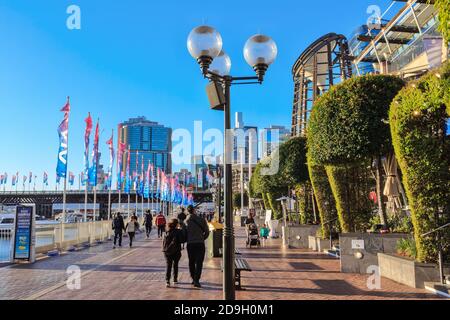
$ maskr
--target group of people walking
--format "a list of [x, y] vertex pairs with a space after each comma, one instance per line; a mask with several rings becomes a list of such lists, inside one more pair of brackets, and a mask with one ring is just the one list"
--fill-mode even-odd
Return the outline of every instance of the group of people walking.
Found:
[[[187, 209], [188, 215], [183, 208], [176, 218], [172, 218], [167, 222], [166, 217], [160, 212], [155, 219], [155, 223], [158, 233], [158, 239], [163, 239], [162, 249], [166, 262], [166, 286], [170, 288], [172, 278], [174, 283], [178, 283], [178, 276], [179, 262], [182, 256], [182, 252], [186, 246], [189, 263], [189, 269], [192, 280], [192, 285], [197, 288], [201, 288], [200, 282], [206, 250], [205, 241], [209, 235], [209, 228], [206, 219], [197, 215], [194, 207], [190, 205]], [[129, 239], [129, 244], [131, 249], [136, 232], [140, 229], [136, 216], [132, 216], [129, 222], [125, 225], [122, 215], [119, 212], [113, 220], [114, 240], [113, 248], [116, 248], [117, 242], [121, 248], [123, 232], [128, 233]], [[147, 240], [149, 239], [153, 226], [153, 217], [150, 211], [147, 211], [144, 218], [144, 223]]]

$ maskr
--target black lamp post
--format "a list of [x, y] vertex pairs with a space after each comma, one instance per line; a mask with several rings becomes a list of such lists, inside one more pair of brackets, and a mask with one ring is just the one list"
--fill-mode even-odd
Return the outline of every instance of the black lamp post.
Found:
[[233, 221], [232, 178], [232, 170], [233, 154], [232, 150], [231, 117], [230, 89], [232, 85], [245, 84], [262, 84], [266, 71], [276, 58], [277, 54], [277, 47], [275, 43], [270, 37], [263, 35], [255, 35], [248, 40], [244, 48], [244, 56], [247, 62], [256, 71], [256, 76], [244, 77], [234, 77], [229, 75], [231, 67], [231, 61], [229, 57], [222, 49], [223, 45], [221, 35], [213, 28], [209, 26], [201, 26], [192, 30], [188, 38], [188, 49], [193, 58], [197, 60], [201, 68], [203, 76], [215, 84], [222, 86], [223, 91], [217, 94], [225, 100], [213, 109], [224, 111], [224, 127], [225, 131], [224, 148], [224, 169], [223, 173], [224, 183], [224, 222], [223, 245], [223, 292], [225, 300], [235, 300], [235, 283], [234, 279], [235, 271], [234, 265], [235, 247]]

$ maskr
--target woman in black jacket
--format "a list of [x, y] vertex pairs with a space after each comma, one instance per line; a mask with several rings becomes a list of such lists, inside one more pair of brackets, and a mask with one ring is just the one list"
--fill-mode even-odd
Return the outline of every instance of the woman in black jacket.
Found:
[[163, 250], [166, 260], [166, 286], [170, 288], [171, 272], [173, 266], [173, 277], [175, 285], [178, 281], [178, 265], [182, 255], [181, 252], [181, 244], [186, 243], [185, 230], [183, 227], [182, 229], [178, 228], [180, 222], [176, 219], [171, 219], [168, 224], [167, 227], [163, 242]]

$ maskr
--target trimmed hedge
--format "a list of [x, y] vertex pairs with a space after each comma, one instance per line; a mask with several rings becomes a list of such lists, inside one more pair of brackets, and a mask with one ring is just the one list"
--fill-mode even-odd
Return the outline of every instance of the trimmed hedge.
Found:
[[[307, 142], [310, 161], [317, 166], [325, 166], [327, 174], [334, 197], [342, 231], [347, 232], [362, 230], [368, 225], [370, 218], [371, 205], [368, 198], [370, 191], [370, 165], [372, 159], [376, 159], [392, 150], [392, 146], [389, 128], [387, 123], [389, 107], [395, 96], [404, 85], [404, 81], [396, 77], [383, 75], [368, 75], [350, 79], [332, 88], [317, 100], [312, 111], [307, 130]], [[384, 210], [380, 210], [385, 222]], [[381, 185], [381, 178], [376, 182]]]
[[374, 155], [387, 154], [392, 148], [389, 126], [387, 123], [389, 107], [392, 101], [405, 83], [397, 77], [382, 75], [367, 75], [350, 79], [332, 88], [317, 100], [312, 111], [308, 125], [307, 134], [308, 138], [307, 143], [312, 160], [317, 164], [326, 165], [342, 164], [363, 161]]
[[435, 4], [434, 5], [438, 10], [439, 25], [438, 28], [439, 30], [442, 34], [447, 43], [450, 42], [450, 1], [448, 0], [435, 0]]
[[367, 169], [368, 163], [358, 163], [356, 164], [351, 164], [330, 166], [326, 166], [326, 171], [333, 194], [335, 199], [337, 211], [342, 232], [346, 233], [353, 232], [365, 232], [370, 226], [370, 222], [373, 208], [373, 204], [370, 201], [368, 195], [370, 192], [370, 182], [369, 172]]
[[[410, 205], [418, 254], [417, 259], [422, 262], [432, 262], [437, 260], [437, 252], [436, 241], [431, 237], [422, 238], [422, 235], [450, 221], [450, 144], [449, 137], [445, 135], [446, 121], [450, 116], [450, 63], [439, 70], [431, 72], [401, 91], [392, 104], [390, 112], [390, 119], [394, 148], [403, 175], [404, 183]], [[448, 229], [441, 233], [447, 238], [444, 239], [446, 255], [449, 256], [450, 233]], [[441, 217], [436, 216], [440, 211]]]
[[323, 222], [327, 222], [333, 220], [337, 216], [335, 200], [333, 195], [326, 171], [324, 166], [315, 165], [310, 161], [310, 157], [308, 157], [308, 166], [311, 183], [313, 188], [316, 201], [320, 217], [322, 224], [322, 237], [327, 239], [330, 235], [330, 225], [324, 225]]

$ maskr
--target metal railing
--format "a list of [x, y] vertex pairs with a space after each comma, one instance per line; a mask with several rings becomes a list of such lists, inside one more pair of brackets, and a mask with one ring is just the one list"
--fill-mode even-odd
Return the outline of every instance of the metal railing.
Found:
[[[53, 250], [58, 250], [63, 251], [76, 246], [89, 245], [108, 240], [113, 236], [112, 223], [111, 219], [102, 221], [69, 223], [62, 224], [60, 223], [40, 223], [36, 225], [36, 246], [35, 248], [36, 254], [45, 254]], [[7, 263], [11, 261], [13, 236], [13, 226], [0, 226], [0, 263]], [[143, 224], [143, 218], [138, 218], [141, 227]]]
[[450, 223], [448, 223], [444, 225], [433, 230], [422, 235], [422, 239], [423, 238], [433, 235], [436, 235], [436, 239], [438, 252], [438, 263], [440, 276], [440, 280], [441, 284], [445, 285], [447, 281], [446, 281], [444, 269], [444, 261], [442, 244], [442, 240], [441, 231], [445, 229], [450, 227]]

